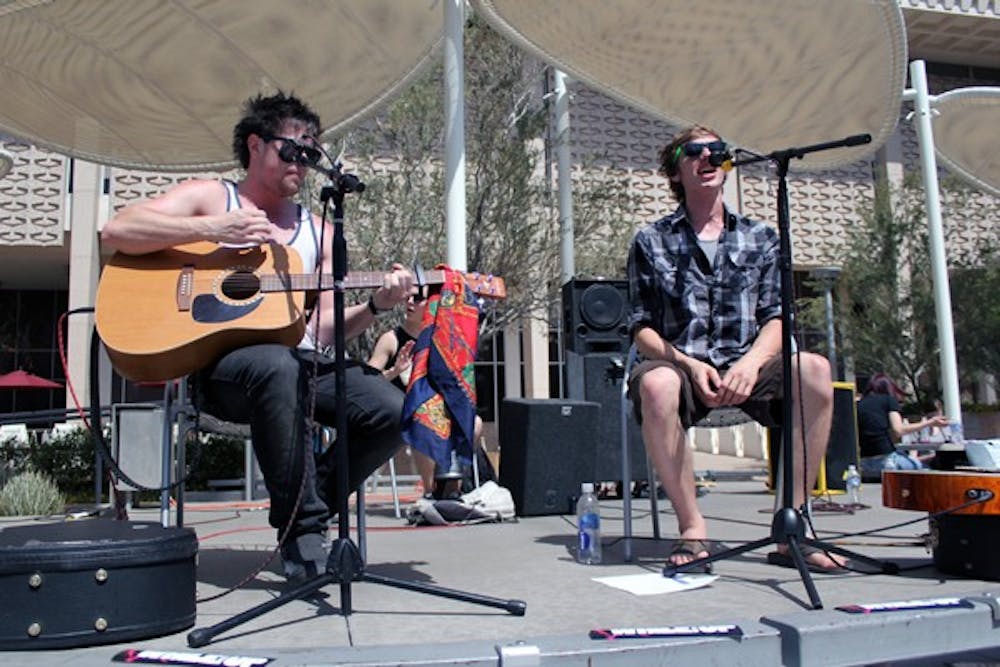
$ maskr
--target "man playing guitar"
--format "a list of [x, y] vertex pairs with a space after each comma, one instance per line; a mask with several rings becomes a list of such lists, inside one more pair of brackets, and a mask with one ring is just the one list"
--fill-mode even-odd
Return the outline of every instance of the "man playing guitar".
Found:
[[[252, 344], [227, 351], [198, 372], [201, 407], [222, 419], [250, 424], [255, 451], [271, 498], [269, 523], [281, 533], [290, 528], [281, 548], [285, 577], [298, 582], [324, 571], [327, 559], [326, 533], [338, 494], [333, 471], [332, 447], [314, 462], [306, 416], [324, 425], [334, 425], [336, 403], [333, 359], [319, 352], [333, 343], [333, 294], [324, 290], [319, 296], [304, 336], [293, 349], [278, 343]], [[321, 127], [318, 115], [296, 97], [280, 93], [250, 98], [233, 133], [233, 150], [246, 174], [239, 183], [195, 179], [183, 182], [162, 195], [121, 209], [103, 228], [101, 241], [124, 255], [143, 255], [190, 243], [206, 241], [236, 247], [271, 243], [293, 248], [302, 259], [303, 270], [332, 274], [330, 249], [319, 244], [319, 238], [332, 239], [332, 224], [321, 235], [317, 216], [295, 202], [310, 163], [315, 164], [322, 155], [316, 140]], [[403, 394], [366, 364], [349, 363], [345, 374], [351, 491], [392, 455], [401, 442], [400, 427]], [[405, 302], [414, 286], [411, 273], [395, 263], [366, 303], [344, 308], [345, 339], [352, 339], [373, 323], [375, 316]]]

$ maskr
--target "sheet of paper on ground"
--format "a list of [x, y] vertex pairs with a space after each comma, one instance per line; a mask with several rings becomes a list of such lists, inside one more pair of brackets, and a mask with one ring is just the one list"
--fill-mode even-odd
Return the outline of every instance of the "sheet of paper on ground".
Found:
[[678, 574], [671, 578], [665, 577], [658, 573], [644, 573], [638, 574], [602, 577], [594, 577], [594, 581], [638, 595], [652, 595], [676, 592], [693, 589], [709, 585], [717, 579], [718, 575], [696, 574]]

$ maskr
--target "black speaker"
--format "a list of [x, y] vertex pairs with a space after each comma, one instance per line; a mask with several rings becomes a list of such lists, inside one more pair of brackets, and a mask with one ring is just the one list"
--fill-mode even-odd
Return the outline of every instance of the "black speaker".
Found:
[[[580, 354], [565, 352], [565, 383], [567, 396], [572, 399], [591, 401], [601, 405], [595, 450], [594, 479], [598, 481], [621, 481], [621, 411], [620, 394], [625, 360], [628, 353]], [[646, 461], [640, 428], [629, 403], [628, 434], [631, 476], [633, 480], [646, 479], [647, 475]]]
[[[834, 402], [831, 429], [825, 457], [815, 488], [822, 493], [828, 490], [846, 491], [845, 473], [849, 465], [853, 464], [860, 470], [855, 395], [855, 387], [853, 383], [843, 382], [834, 382]], [[770, 474], [769, 487], [774, 488], [773, 480], [778, 458], [777, 446], [781, 439], [781, 428], [770, 428], [767, 430]], [[797, 412], [792, 419], [798, 419]]]
[[845, 472], [851, 463], [860, 470], [858, 436], [856, 414], [855, 387], [854, 383], [834, 382], [834, 406], [830, 437], [825, 459], [825, 473], [827, 489], [846, 490]]
[[592, 470], [600, 406], [592, 402], [561, 399], [529, 399], [515, 398], [502, 400], [500, 415], [500, 484], [511, 491], [518, 516], [573, 514], [582, 482], [594, 480]]
[[931, 515], [929, 519], [930, 533], [932, 537], [934, 566], [940, 571], [967, 577], [971, 576], [979, 579], [1000, 580], [1000, 561], [995, 555], [1000, 549], [1000, 531], [996, 530], [996, 516], [982, 515], [952, 515], [944, 514], [939, 516]]
[[562, 286], [564, 349], [581, 354], [616, 352], [623, 353], [627, 351], [630, 343], [626, 322], [628, 311], [628, 284], [626, 280], [586, 280], [573, 279]]

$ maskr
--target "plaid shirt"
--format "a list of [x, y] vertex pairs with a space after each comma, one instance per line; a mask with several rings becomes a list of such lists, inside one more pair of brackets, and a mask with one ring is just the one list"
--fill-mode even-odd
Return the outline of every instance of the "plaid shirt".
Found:
[[781, 314], [778, 234], [771, 227], [725, 210], [725, 223], [714, 262], [711, 267], [687, 219], [686, 210], [682, 205], [672, 214], [640, 230], [635, 236], [628, 258], [629, 293], [631, 312], [628, 320], [630, 331], [649, 326], [683, 353], [724, 370], [749, 351], [762, 325]]

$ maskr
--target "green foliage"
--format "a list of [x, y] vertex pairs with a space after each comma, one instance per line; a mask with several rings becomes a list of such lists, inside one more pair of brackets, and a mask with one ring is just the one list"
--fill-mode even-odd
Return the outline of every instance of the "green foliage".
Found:
[[950, 278], [957, 354], [960, 366], [1000, 377], [1000, 294], [1000, 248], [987, 245], [983, 250], [978, 262], [971, 261], [951, 272]]
[[0, 455], [4, 459], [3, 473], [0, 477], [0, 481], [30, 471], [40, 472], [57, 483], [61, 492], [72, 500], [92, 497], [94, 482], [94, 446], [88, 431], [82, 428], [59, 436], [44, 443], [33, 441], [27, 446], [19, 446], [11, 442], [0, 443]]
[[0, 491], [0, 516], [26, 516], [47, 515], [62, 511], [65, 503], [65, 499], [52, 479], [40, 472], [33, 470], [29, 470], [15, 475], [8, 480]]
[[[465, 29], [466, 250], [469, 268], [504, 277], [508, 295], [487, 322], [485, 334], [527, 314], [546, 310], [559, 301], [559, 224], [553, 184], [546, 176], [547, 145], [551, 146], [555, 123], [544, 91], [548, 70], [473, 17]], [[428, 269], [446, 260], [443, 81], [443, 67], [436, 66], [412, 85], [385, 111], [364, 128], [345, 137], [343, 146], [368, 184], [363, 195], [349, 202], [351, 268], [380, 270], [393, 261], [418, 261]], [[635, 228], [623, 222], [634, 205], [625, 171], [586, 168], [573, 171], [573, 195], [577, 274], [623, 277], [628, 241]], [[374, 341], [361, 340], [362, 349]]]
[[208, 490], [208, 481], [218, 479], [234, 479], [243, 477], [245, 465], [244, 452], [244, 442], [241, 438], [211, 435], [199, 440], [193, 440], [187, 444], [185, 459], [187, 471], [187, 480], [185, 488], [189, 490]]
[[61, 490], [71, 498], [88, 497], [92, 495], [94, 487], [95, 457], [94, 443], [88, 430], [81, 428], [70, 433], [54, 438], [46, 444], [34, 446], [31, 454], [33, 467], [47, 474], [59, 484]]
[[[72, 501], [88, 501], [93, 499], [94, 487], [95, 451], [89, 430], [82, 428], [56, 437], [43, 444], [35, 442], [28, 446], [20, 446], [11, 441], [0, 443], [0, 455], [4, 463], [0, 468], [0, 484], [30, 472], [36, 472], [53, 481], [59, 491]], [[207, 490], [208, 480], [240, 478], [244, 473], [244, 445], [242, 439], [211, 435], [198, 440], [193, 439], [186, 444], [185, 463], [189, 473], [185, 488], [191, 490]], [[158, 498], [158, 492], [139, 491], [139, 498], [150, 500]]]
[[[842, 337], [841, 350], [853, 358], [856, 372], [865, 376], [884, 371], [905, 386], [913, 387], [915, 404], [929, 410], [935, 398], [941, 397], [939, 343], [923, 187], [913, 176], [897, 192], [879, 184], [872, 208], [864, 212], [863, 221], [841, 259], [840, 288], [850, 299], [838, 301], [837, 323]], [[967, 375], [977, 371], [1000, 373], [1000, 301], [996, 294], [1000, 279], [1000, 253], [988, 239], [967, 258], [948, 257], [953, 268], [949, 277], [955, 339], [960, 365]], [[961, 210], [969, 191], [948, 178], [940, 183], [942, 191], [942, 216], [947, 224], [949, 211]], [[808, 299], [803, 305], [802, 321], [815, 325], [822, 321], [822, 299]]]
[[844, 341], [844, 352], [854, 358], [856, 372], [869, 375], [884, 372], [915, 389], [919, 403], [940, 395], [936, 328], [928, 246], [922, 191], [915, 183], [909, 181], [900, 192], [892, 192], [882, 184], [877, 187], [873, 208], [866, 213], [843, 258], [841, 279], [843, 287], [852, 299], [840, 303], [839, 322]]

